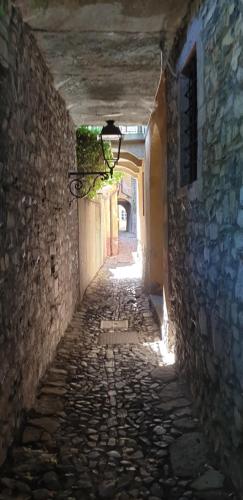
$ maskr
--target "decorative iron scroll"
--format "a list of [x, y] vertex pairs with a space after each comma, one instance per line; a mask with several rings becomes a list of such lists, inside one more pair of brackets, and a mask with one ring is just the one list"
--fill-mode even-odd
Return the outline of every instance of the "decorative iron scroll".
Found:
[[[86, 197], [95, 186], [98, 179], [100, 179], [103, 181], [108, 180], [110, 176], [110, 172], [86, 172], [72, 171], [68, 174], [69, 180], [69, 188], [71, 195], [78, 199]], [[87, 182], [87, 178], [93, 176], [94, 176], [93, 183]]]

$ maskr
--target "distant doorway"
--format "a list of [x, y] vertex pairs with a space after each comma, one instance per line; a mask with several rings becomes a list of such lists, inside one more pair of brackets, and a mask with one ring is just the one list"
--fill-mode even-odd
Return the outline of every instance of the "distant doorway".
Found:
[[129, 201], [123, 200], [118, 200], [118, 211], [119, 227], [119, 231], [123, 231], [130, 232], [131, 230], [131, 205]]
[[125, 207], [119, 204], [118, 207], [118, 211], [119, 227], [119, 231], [127, 231], [127, 213]]

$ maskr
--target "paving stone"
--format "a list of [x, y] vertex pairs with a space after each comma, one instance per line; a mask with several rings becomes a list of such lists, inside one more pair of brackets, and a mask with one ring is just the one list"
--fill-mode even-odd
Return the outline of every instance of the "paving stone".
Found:
[[152, 369], [151, 375], [152, 379], [159, 379], [162, 383], [166, 383], [174, 381], [177, 377], [176, 375], [175, 368], [172, 366], [159, 366], [161, 367], [156, 367], [153, 371]]
[[43, 481], [46, 487], [51, 490], [59, 490], [60, 488], [60, 483], [58, 477], [54, 471], [52, 471], [45, 473], [43, 476]]
[[58, 421], [57, 420], [46, 417], [41, 417], [43, 418], [39, 418], [31, 419], [29, 422], [32, 426], [39, 427], [46, 430], [48, 432], [52, 433], [56, 431], [60, 425]]
[[33, 498], [35, 500], [45, 500], [49, 498], [50, 498], [50, 492], [46, 489], [37, 489], [39, 490], [35, 490], [32, 492]]
[[34, 408], [35, 408], [36, 412], [42, 415], [52, 415], [62, 411], [63, 407], [63, 403], [60, 399], [51, 397], [42, 396], [36, 400]]
[[170, 413], [174, 410], [178, 408], [181, 408], [186, 407], [190, 405], [190, 401], [188, 399], [184, 398], [178, 398], [168, 401], [167, 401], [160, 403], [159, 407], [160, 407], [162, 411], [166, 412], [170, 412]]
[[223, 474], [218, 471], [212, 469], [207, 471], [204, 474], [194, 481], [191, 484], [192, 489], [197, 490], [207, 490], [222, 489], [223, 487], [224, 482], [224, 478]]
[[99, 489], [99, 493], [100, 497], [105, 499], [109, 498], [113, 498], [116, 492], [116, 483], [115, 481], [112, 481], [108, 482], [104, 482], [100, 484]]
[[117, 321], [103, 320], [102, 319], [100, 328], [103, 329], [128, 329], [128, 320], [119, 320]]
[[179, 418], [174, 420], [173, 423], [174, 427], [182, 431], [187, 431], [195, 429], [198, 425], [198, 424], [196, 421], [189, 417], [190, 418], [187, 417], [183, 418]]
[[234, 500], [237, 498], [235, 497], [229, 497], [229, 495], [225, 492], [221, 490], [211, 491], [213, 490], [209, 491], [198, 491], [196, 492], [194, 491], [193, 499], [198, 500], [198, 499], [203, 500], [229, 500], [229, 498]]
[[32, 427], [26, 427], [24, 430], [22, 437], [22, 443], [25, 444], [33, 442], [31, 443], [33, 443], [40, 440], [41, 435], [43, 431], [39, 429]]
[[156, 433], [158, 435], [162, 435], [166, 433], [166, 431], [164, 427], [162, 426], [155, 426], [154, 430], [153, 428], [154, 433]]
[[184, 394], [185, 390], [182, 385], [177, 382], [171, 382], [164, 387], [160, 393], [160, 396], [163, 400], [164, 401], [177, 398], [180, 398], [185, 395]]
[[[0, 472], [0, 500], [27, 498], [35, 500], [94, 500], [98, 499], [129, 500], [135, 499], [194, 500], [201, 495], [215, 495], [216, 490], [198, 490], [192, 484], [205, 484], [205, 463], [210, 464], [198, 421], [192, 417], [192, 406], [185, 387], [179, 380], [174, 366], [160, 366], [163, 361], [151, 347], [160, 331], [153, 319], [147, 297], [144, 293], [140, 279], [117, 280], [112, 277], [111, 269], [117, 267], [117, 257], [108, 260], [89, 287], [82, 302], [58, 347], [55, 359], [47, 372], [41, 385], [33, 408], [27, 413], [21, 439], [22, 446], [14, 445], [6, 462]], [[129, 330], [116, 330], [120, 336], [136, 332], [137, 344], [124, 343], [110, 346], [100, 344], [101, 321], [120, 321], [128, 320]], [[233, 490], [221, 484], [219, 491], [221, 500]], [[209, 500], [217, 497], [203, 496]]]
[[44, 394], [53, 394], [55, 396], [63, 396], [68, 391], [63, 387], [53, 387], [50, 385], [48, 386], [43, 386], [41, 389], [41, 393]]
[[171, 445], [170, 450], [170, 455], [172, 467], [175, 476], [182, 477], [190, 477], [203, 472], [203, 465], [207, 463], [208, 446], [207, 445], [204, 437], [201, 432], [193, 432], [191, 433], [184, 434], [180, 437]]

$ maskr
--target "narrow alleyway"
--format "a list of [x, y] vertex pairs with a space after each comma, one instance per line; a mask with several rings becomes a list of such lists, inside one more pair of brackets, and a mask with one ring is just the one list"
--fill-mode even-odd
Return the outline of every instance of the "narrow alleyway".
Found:
[[[195, 499], [222, 500], [228, 498], [236, 498], [221, 473], [216, 471], [217, 465], [207, 449], [207, 445], [193, 412], [189, 397], [183, 383], [178, 380], [173, 364], [164, 367], [159, 347], [159, 331], [150, 309], [148, 299], [143, 291], [141, 279], [135, 276], [140, 266], [133, 262], [132, 254], [136, 249], [135, 240], [128, 234], [123, 234], [120, 244], [120, 255], [109, 260], [89, 287], [83, 302], [74, 316], [65, 336], [59, 344], [56, 357], [40, 387], [35, 406], [28, 414], [18, 443], [10, 451], [8, 460], [1, 471], [1, 499], [36, 500], [59, 499], [79, 500], [92, 499], [150, 499], [178, 500]], [[105, 344], [115, 338], [120, 344]]]

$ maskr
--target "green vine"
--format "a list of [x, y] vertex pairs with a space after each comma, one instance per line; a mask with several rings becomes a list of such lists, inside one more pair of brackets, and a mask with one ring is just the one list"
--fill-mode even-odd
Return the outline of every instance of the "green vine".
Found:
[[49, 0], [31, 0], [31, 2], [30, 4], [33, 9], [42, 9], [46, 10], [47, 9], [49, 4]]
[[8, 2], [5, 0], [0, 0], [0, 18], [4, 17], [7, 13], [8, 9]]
[[[92, 127], [82, 126], [76, 130], [76, 143], [77, 165], [78, 171], [102, 171], [106, 170], [104, 163], [102, 151], [100, 143], [97, 139], [97, 135], [100, 135], [101, 129]], [[113, 176], [106, 181], [102, 181], [101, 179], [97, 179], [95, 186], [90, 191], [87, 197], [92, 200], [99, 190], [104, 186], [117, 184], [122, 179], [122, 173], [114, 171]], [[112, 159], [112, 151], [109, 143], [104, 143], [104, 148], [107, 159]], [[94, 176], [86, 177], [86, 184], [87, 188], [92, 187]]]

